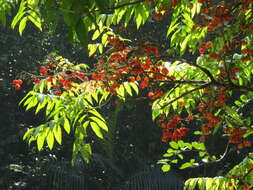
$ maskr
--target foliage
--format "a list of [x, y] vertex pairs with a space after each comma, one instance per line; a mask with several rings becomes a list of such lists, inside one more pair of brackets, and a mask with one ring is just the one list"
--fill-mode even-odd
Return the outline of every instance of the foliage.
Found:
[[237, 165], [232, 169], [229, 172], [226, 176], [222, 177], [222, 176], [211, 178], [202, 178], [204, 177], [196, 178], [191, 178], [186, 181], [184, 189], [194, 189], [198, 186], [199, 189], [202, 190], [209, 189], [207, 190], [224, 189], [232, 189], [230, 190], [237, 189], [250, 189], [250, 184], [252, 184], [252, 166], [253, 168], [252, 152], [249, 156], [244, 159], [241, 163]]
[[[169, 148], [160, 162], [164, 171], [169, 171], [172, 165], [179, 164], [181, 169], [196, 167], [209, 163], [217, 163], [224, 159], [229, 149], [236, 147], [240, 150], [251, 146], [252, 127], [251, 122], [252, 113], [244, 111], [253, 99], [252, 76], [253, 65], [252, 60], [253, 52], [252, 47], [252, 10], [253, 2], [249, 0], [237, 0], [226, 2], [219, 2], [208, 0], [163, 0], [151, 1], [147, 0], [133, 1], [94, 0], [86, 1], [32, 1], [22, 0], [19, 9], [11, 24], [14, 28], [19, 21], [19, 31], [21, 35], [29, 19], [40, 29], [43, 20], [54, 27], [59, 17], [63, 15], [64, 21], [69, 28], [70, 39], [77, 40], [89, 51], [89, 55], [95, 55], [97, 61], [91, 69], [84, 64], [74, 64], [61, 57], [57, 57], [51, 62], [43, 64], [40, 68], [40, 75], [29, 74], [34, 82], [34, 87], [21, 102], [28, 110], [35, 107], [35, 113], [44, 109], [47, 121], [36, 128], [30, 128], [23, 137], [30, 143], [36, 141], [38, 150], [43, 149], [45, 140], [49, 149], [53, 149], [55, 142], [62, 143], [62, 130], [74, 136], [73, 149], [73, 165], [79, 153], [88, 163], [91, 153], [91, 147], [87, 140], [87, 130], [90, 128], [98, 138], [102, 139], [108, 130], [106, 121], [98, 110], [116, 97], [116, 104], [134, 99], [139, 95], [149, 99], [152, 106], [152, 118], [163, 130], [162, 142], [169, 144]], [[147, 22], [158, 22], [167, 16], [171, 17], [165, 38], [170, 38], [168, 50], [153, 42], [144, 42], [140, 41], [136, 44], [132, 41], [114, 32], [113, 25], [121, 24], [124, 30], [132, 19], [138, 29]], [[214, 135], [226, 141], [225, 152], [220, 155], [213, 155], [208, 149], [208, 141]], [[21, 88], [22, 80], [14, 80], [13, 85], [17, 90]], [[244, 188], [250, 188], [253, 182], [241, 181]], [[190, 152], [196, 153], [186, 163], [184, 157]], [[92, 43], [88, 44], [88, 36], [91, 36]]]

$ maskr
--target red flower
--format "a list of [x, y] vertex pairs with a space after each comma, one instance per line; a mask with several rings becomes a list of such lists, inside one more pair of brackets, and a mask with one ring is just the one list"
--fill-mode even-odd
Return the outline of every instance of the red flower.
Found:
[[198, 107], [199, 112], [203, 112], [204, 108], [205, 108], [205, 104], [201, 103], [200, 104], [199, 102]]
[[135, 77], [134, 76], [130, 76], [129, 78], [130, 82], [135, 82]]
[[14, 84], [21, 84], [19, 85], [23, 84], [23, 81], [21, 80], [14, 80], [13, 79], [12, 84], [16, 85]]
[[246, 184], [244, 187], [244, 190], [250, 190], [251, 189], [250, 185]]
[[187, 118], [189, 121], [194, 120], [194, 116], [191, 114], [190, 113], [187, 117]]
[[161, 74], [167, 75], [169, 72], [167, 68], [162, 68], [161, 72], [163, 73]]
[[140, 81], [141, 79], [142, 78], [138, 75], [136, 78], [137, 81]]
[[77, 76], [81, 78], [82, 78], [86, 75], [83, 73], [78, 73], [78, 75]]
[[51, 77], [47, 78], [47, 82], [52, 82], [54, 77], [55, 76], [49, 76]]
[[40, 83], [40, 79], [36, 78], [33, 80], [35, 84], [39, 84]]
[[15, 90], [19, 90], [21, 87], [21, 85], [20, 84], [16, 84], [14, 85], [15, 89]]
[[14, 86], [15, 90], [19, 90], [20, 89], [22, 84], [23, 84], [23, 81], [21, 80], [13, 80], [12, 83]]
[[204, 54], [212, 45], [212, 43], [213, 42], [209, 41], [208, 42], [200, 44], [199, 48], [198, 49], [200, 53], [200, 54]]
[[57, 96], [59, 96], [63, 93], [59, 90], [58, 90], [53, 93]]
[[154, 13], [151, 15], [154, 19], [161, 20], [162, 20], [162, 19], [164, 15], [163, 15], [160, 13]]
[[86, 76], [85, 75], [83, 79], [85, 80], [83, 81], [88, 81], [90, 79]]
[[44, 66], [41, 66], [39, 70], [41, 75], [45, 75], [44, 76], [48, 75], [48, 68]]
[[64, 87], [71, 88], [72, 86], [72, 81], [69, 79], [65, 79], [67, 80], [64, 80], [62, 84], [63, 84]]
[[181, 107], [185, 106], [186, 105], [185, 102], [181, 102], [183, 101], [179, 102], [178, 101], [178, 105]]
[[209, 88], [205, 88], [204, 90], [203, 88], [203, 93], [208, 93], [212, 90]]
[[143, 88], [147, 87], [149, 84], [149, 82], [148, 81], [144, 81], [140, 83], [140, 87]]

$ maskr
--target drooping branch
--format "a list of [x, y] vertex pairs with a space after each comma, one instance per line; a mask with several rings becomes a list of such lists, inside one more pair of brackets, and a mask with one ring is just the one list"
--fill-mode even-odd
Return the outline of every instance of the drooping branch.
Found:
[[188, 91], [173, 99], [165, 104], [161, 106], [161, 110], [162, 109], [167, 106], [173, 103], [181, 98], [182, 98], [196, 91], [206, 88], [212, 84], [213, 83], [208, 83], [203, 85], [202, 85], [198, 87]]

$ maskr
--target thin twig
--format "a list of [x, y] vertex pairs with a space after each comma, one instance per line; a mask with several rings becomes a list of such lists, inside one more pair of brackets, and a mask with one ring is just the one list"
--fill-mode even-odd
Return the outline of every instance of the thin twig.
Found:
[[212, 83], [212, 82], [205, 84], [193, 89], [186, 92], [177, 97], [163, 105], [162, 107], [161, 105], [161, 109], [162, 109], [167, 106], [173, 103], [181, 98], [190, 94], [193, 92], [203, 89], [213, 84]]

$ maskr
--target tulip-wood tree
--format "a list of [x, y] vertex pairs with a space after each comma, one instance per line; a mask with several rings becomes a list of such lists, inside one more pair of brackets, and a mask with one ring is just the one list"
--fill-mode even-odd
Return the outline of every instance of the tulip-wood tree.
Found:
[[[1, 0], [0, 21], [5, 25], [5, 15], [10, 12], [13, 6], [20, 6], [11, 24], [13, 28], [18, 27], [21, 36], [28, 22], [33, 22], [41, 31], [44, 24], [50, 27], [55, 28], [58, 21], [62, 18], [69, 29], [69, 37], [81, 43], [88, 54], [97, 60], [90, 68], [84, 64], [74, 64], [61, 56], [40, 66], [38, 75], [27, 73], [33, 81], [34, 87], [24, 98], [21, 103], [28, 110], [35, 107], [36, 113], [44, 109], [47, 121], [35, 128], [31, 128], [25, 133], [24, 138], [29, 143], [36, 141], [38, 150], [45, 148], [53, 149], [55, 142], [61, 144], [63, 131], [74, 136], [73, 149], [73, 165], [79, 154], [88, 162], [92, 153], [90, 144], [86, 143], [87, 129], [91, 128], [98, 138], [102, 139], [109, 129], [100, 108], [113, 101], [117, 104], [142, 95], [150, 100], [150, 106], [152, 110], [152, 119], [161, 128], [162, 134], [161, 141], [168, 144], [168, 149], [160, 161], [163, 171], [169, 171], [171, 166], [179, 164], [179, 168], [197, 167], [204, 164], [220, 162], [224, 158], [229, 150], [233, 148], [250, 150], [253, 131], [251, 120], [252, 114], [250, 109], [253, 97], [252, 77], [253, 69], [253, 0], [234, 0], [224, 1], [202, 0], [45, 0], [25, 0], [14, 2]], [[185, 189], [193, 189], [198, 184], [200, 189], [250, 189], [253, 185], [253, 157], [250, 153], [242, 162], [223, 177], [189, 179], [185, 184]], [[147, 41], [136, 43], [114, 30], [115, 26], [121, 26], [121, 30], [127, 30], [129, 23], [135, 23], [138, 30], [147, 22], [159, 22], [167, 20], [165, 39], [167, 38], [166, 48], [157, 42]], [[218, 136], [226, 142], [223, 155], [212, 155], [208, 150], [205, 142], [212, 136]], [[13, 81], [14, 86], [17, 90], [22, 88], [22, 80], [18, 79]], [[184, 157], [189, 152], [196, 154], [194, 158]]]

